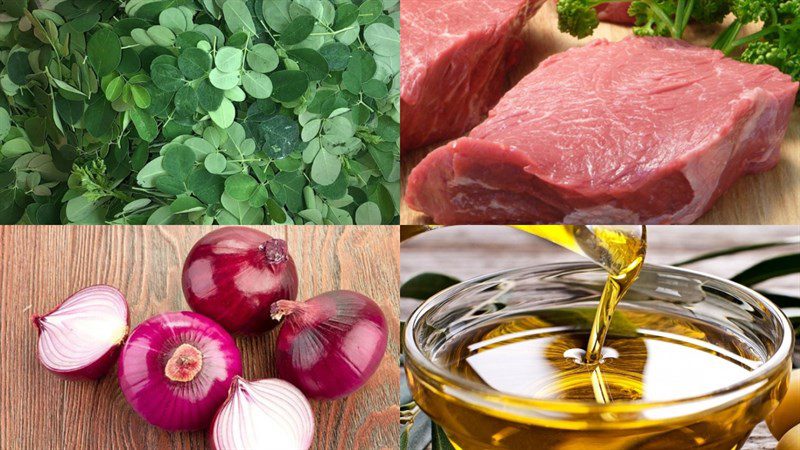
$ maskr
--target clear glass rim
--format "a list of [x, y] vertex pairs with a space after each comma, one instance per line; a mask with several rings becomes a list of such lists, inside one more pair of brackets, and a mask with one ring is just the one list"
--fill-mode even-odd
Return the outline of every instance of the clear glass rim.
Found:
[[[415, 365], [422, 367], [425, 372], [414, 371], [421, 381], [441, 388], [446, 386], [458, 391], [460, 399], [469, 403], [508, 413], [511, 408], [516, 413], [524, 415], [527, 409], [563, 413], [566, 404], [575, 414], [595, 414], [612, 413], [616, 414], [635, 413], [658, 408], [668, 408], [725, 396], [725, 404], [735, 403], [754, 391], [765, 386], [757, 386], [781, 369], [790, 358], [794, 337], [794, 331], [789, 321], [779, 307], [763, 296], [751, 289], [726, 279], [692, 270], [663, 265], [645, 264], [645, 270], [674, 274], [718, 282], [726, 287], [726, 292], [738, 298], [747, 297], [764, 307], [779, 323], [783, 334], [780, 344], [769, 358], [746, 378], [734, 384], [701, 395], [666, 401], [631, 401], [603, 404], [571, 400], [539, 399], [504, 393], [475, 382], [463, 379], [438, 366], [425, 355], [419, 347], [415, 338], [416, 329], [428, 312], [441, 304], [466, 287], [500, 277], [507, 277], [526, 273], [533, 275], [557, 271], [602, 270], [591, 262], [560, 263], [504, 270], [472, 278], [450, 287], [436, 294], [423, 303], [412, 313], [405, 327], [403, 339], [406, 369]], [[676, 417], [691, 415], [677, 413]]]

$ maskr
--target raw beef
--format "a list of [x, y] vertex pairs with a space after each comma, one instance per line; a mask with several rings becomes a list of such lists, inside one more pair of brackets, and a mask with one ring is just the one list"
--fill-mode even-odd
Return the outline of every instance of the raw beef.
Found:
[[524, 25], [541, 4], [541, 0], [402, 0], [401, 5], [401, 63], [402, 73], [401, 98], [401, 146], [404, 151], [462, 135], [482, 120], [487, 112], [500, 98], [508, 86], [507, 75], [509, 68], [518, 62], [518, 54], [522, 47], [520, 36]]
[[617, 43], [600, 41], [550, 57], [509, 91], [489, 114], [489, 118], [465, 136], [433, 151], [411, 172], [405, 197], [411, 207], [432, 216], [436, 223], [690, 223], [698, 219], [731, 184], [742, 175], [768, 170], [778, 163], [780, 147], [799, 85], [771, 66], [746, 64], [724, 57], [720, 52], [667, 38], [630, 38]]
[[636, 19], [627, 13], [631, 3], [623, 2], [616, 2], [614, 3], [607, 3], [599, 5], [596, 8], [598, 12], [598, 18], [602, 21], [623, 24], [634, 24]]

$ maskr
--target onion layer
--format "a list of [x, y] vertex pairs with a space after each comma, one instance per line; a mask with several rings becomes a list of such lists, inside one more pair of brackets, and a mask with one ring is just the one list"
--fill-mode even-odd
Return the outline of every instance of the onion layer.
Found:
[[224, 329], [207, 317], [191, 312], [173, 312], [157, 315], [145, 321], [135, 328], [122, 350], [118, 373], [120, 386], [127, 400], [136, 412], [151, 424], [169, 430], [197, 430], [205, 428], [209, 425], [217, 408], [224, 400], [234, 376], [241, 375], [242, 367], [240, 353], [232, 337]]
[[348, 395], [363, 385], [378, 367], [386, 348], [388, 334], [385, 317], [376, 303], [364, 295], [352, 291], [340, 290], [322, 294], [304, 302], [278, 301], [272, 308], [272, 316], [277, 320], [285, 316], [284, 323], [280, 330], [276, 346], [276, 365], [279, 377], [288, 381], [296, 386], [311, 398], [332, 399]]
[[114, 287], [106, 285], [94, 285], [81, 290], [73, 294], [54, 310], [42, 316], [34, 315], [32, 321], [39, 331], [38, 350], [38, 358], [45, 368], [67, 378], [76, 378], [97, 379], [106, 374], [114, 363], [129, 328], [128, 305], [122, 293]]
[[255, 333], [268, 331], [278, 324], [270, 318], [270, 306], [279, 299], [296, 299], [298, 278], [294, 262], [288, 252], [286, 242], [251, 228], [241, 227], [225, 227], [211, 232], [199, 240], [190, 251], [184, 264], [182, 277], [183, 291], [188, 303], [193, 310], [212, 318], [232, 333]]
[[308, 401], [298, 389], [286, 381], [275, 379], [268, 379], [250, 382], [235, 376], [228, 398], [218, 411], [211, 428], [211, 438], [213, 447], [218, 450], [262, 449], [305, 450], [310, 447], [314, 432], [314, 421], [312, 409]]

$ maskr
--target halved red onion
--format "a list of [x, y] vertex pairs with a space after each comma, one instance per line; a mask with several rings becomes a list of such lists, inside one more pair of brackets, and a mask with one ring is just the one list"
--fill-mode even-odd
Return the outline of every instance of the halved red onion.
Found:
[[388, 335], [386, 320], [379, 306], [370, 298], [353, 291], [340, 290], [325, 293], [302, 302], [280, 300], [272, 306], [272, 317], [277, 320], [285, 318], [277, 339], [275, 358], [278, 376], [290, 382], [311, 398], [334, 399], [350, 394], [362, 386], [377, 369], [385, 352]]
[[122, 293], [114, 287], [106, 285], [94, 285], [81, 290], [73, 294], [52, 311], [44, 315], [33, 315], [32, 320], [39, 332], [38, 347], [38, 357], [43, 366], [52, 372], [68, 378], [98, 379], [107, 373], [116, 360], [120, 347], [128, 332], [129, 326], [128, 305]]
[[196, 243], [187, 256], [183, 267], [182, 280], [183, 292], [190, 307], [195, 311], [210, 317], [232, 333], [258, 333], [268, 331], [278, 324], [270, 318], [270, 307], [276, 300], [297, 298], [298, 278], [294, 262], [289, 254], [286, 241], [272, 237], [253, 228], [232, 226], [217, 229], [207, 234]]
[[154, 316], [136, 327], [123, 347], [118, 370], [119, 383], [125, 397], [136, 412], [151, 424], [171, 431], [204, 429], [210, 424], [215, 412], [225, 399], [232, 380], [242, 372], [241, 355], [232, 337], [223, 328], [207, 317], [191, 312], [171, 312]]
[[286, 381], [277, 379], [267, 379], [255, 381], [247, 381], [240, 377], [235, 377], [227, 399], [217, 412], [211, 427], [211, 438], [213, 447], [218, 450], [262, 449], [305, 450], [310, 447], [314, 433], [314, 421], [313, 412], [308, 401], [298, 389]]

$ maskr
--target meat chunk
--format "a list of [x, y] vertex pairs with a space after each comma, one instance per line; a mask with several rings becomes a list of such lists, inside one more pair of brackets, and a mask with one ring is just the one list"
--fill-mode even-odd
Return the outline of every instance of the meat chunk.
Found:
[[625, 2], [617, 2], [613, 3], [607, 3], [599, 5], [596, 7], [598, 14], [598, 19], [602, 21], [621, 24], [626, 24], [630, 25], [635, 23], [635, 18], [630, 16], [628, 12], [631, 3]]
[[500, 98], [508, 86], [507, 74], [510, 67], [518, 62], [518, 52], [522, 46], [520, 35], [525, 24], [541, 4], [542, 0], [402, 0], [401, 5], [401, 66], [402, 70], [401, 101], [401, 148], [405, 150], [416, 148], [462, 135], [482, 120], [487, 112]]
[[509, 91], [490, 113], [489, 118], [465, 136], [435, 150], [411, 172], [405, 196], [410, 206], [431, 216], [438, 223], [690, 223], [698, 219], [739, 176], [771, 169], [778, 161], [780, 147], [799, 85], [771, 66], [745, 64], [723, 56], [721, 52], [671, 39], [631, 37], [617, 43], [600, 41], [550, 57]]

